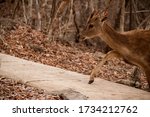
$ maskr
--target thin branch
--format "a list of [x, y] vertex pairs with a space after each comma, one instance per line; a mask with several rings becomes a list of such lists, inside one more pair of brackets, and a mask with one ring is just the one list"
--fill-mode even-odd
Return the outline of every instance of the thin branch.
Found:
[[19, 8], [19, 6], [20, 0], [16, 0], [15, 2], [15, 6], [14, 11], [12, 17], [12, 19], [14, 19], [16, 14], [16, 12]]
[[77, 16], [75, 10], [75, 4], [73, 4], [73, 10], [74, 18], [74, 22], [76, 29], [76, 35], [77, 35], [75, 39], [75, 42], [79, 42], [79, 34], [80, 32], [79, 27], [77, 21]]
[[51, 33], [52, 24], [54, 17], [56, 9], [56, 0], [53, 0], [52, 3], [52, 8], [49, 20], [47, 28], [47, 32], [49, 36]]
[[[137, 7], [135, 2], [136, 1], [132, 0], [134, 11], [135, 12], [137, 11]], [[139, 26], [140, 22], [140, 21], [138, 17], [137, 12], [135, 15], [135, 17]]]
[[65, 26], [65, 30], [69, 29], [68, 28], [68, 27], [73, 20], [73, 5], [74, 1], [72, 0], [71, 0], [70, 5], [70, 12], [68, 21], [66, 25]]
[[[55, 13], [54, 14], [53, 19], [51, 19], [51, 25], [49, 27], [48, 36], [49, 40], [51, 37], [53, 40], [53, 31], [55, 28], [57, 26], [61, 24], [59, 24], [59, 20], [61, 16], [61, 15], [64, 11], [64, 10], [70, 1], [71, 0], [63, 0], [61, 1], [60, 2], [60, 3]], [[56, 23], [57, 20], [57, 25]], [[55, 27], [54, 26], [55, 24]], [[59, 28], [60, 30], [60, 27]]]
[[146, 17], [139, 25], [137, 29], [139, 29], [150, 19], [150, 15]]
[[45, 0], [43, 4], [42, 3], [42, 7], [45, 7], [47, 4], [48, 0]]
[[23, 8], [23, 10], [24, 20], [27, 25], [27, 20], [26, 13], [25, 2], [26, 1], [22, 0]]
[[132, 28], [132, 11], [133, 13], [132, 4], [132, 0], [129, 1], [130, 7], [130, 12], [129, 17], [130, 19], [129, 22], [130, 20], [129, 25], [129, 30], [133, 29]]
[[[150, 10], [139, 10], [141, 11], [136, 11], [132, 12], [132, 14], [139, 13], [149, 13], [150, 11]], [[129, 14], [131, 12], [126, 12], [124, 13]]]

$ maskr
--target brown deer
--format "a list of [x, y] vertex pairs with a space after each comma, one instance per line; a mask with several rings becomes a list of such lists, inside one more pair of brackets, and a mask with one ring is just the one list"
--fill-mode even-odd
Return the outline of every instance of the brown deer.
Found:
[[149, 86], [150, 89], [150, 30], [134, 30], [122, 33], [120, 33], [114, 30], [107, 22], [107, 17], [105, 12], [104, 11], [100, 13], [98, 11], [94, 11], [89, 18], [85, 29], [80, 33], [80, 37], [88, 38], [92, 38], [97, 36], [99, 37], [110, 46], [113, 50], [107, 53], [106, 55], [98, 65], [93, 69], [91, 74], [90, 77], [89, 84], [93, 83], [94, 81], [94, 77], [98, 74], [99, 70], [106, 61], [114, 57], [120, 58], [121, 57], [122, 58], [129, 63], [133, 64], [139, 67], [145, 72]]

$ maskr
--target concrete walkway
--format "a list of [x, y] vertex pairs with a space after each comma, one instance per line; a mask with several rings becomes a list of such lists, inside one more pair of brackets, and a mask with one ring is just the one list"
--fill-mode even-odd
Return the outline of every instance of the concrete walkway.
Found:
[[66, 99], [113, 99], [150, 99], [150, 93], [145, 91], [115, 83], [104, 80], [99, 78], [92, 84], [91, 85], [87, 84], [89, 79], [89, 75], [84, 75], [74, 72], [69, 71], [62, 69], [41, 64], [21, 59], [7, 55], [3, 54], [0, 54], [0, 75], [6, 76], [8, 77], [28, 84], [45, 90], [50, 93], [58, 94], [62, 96]]

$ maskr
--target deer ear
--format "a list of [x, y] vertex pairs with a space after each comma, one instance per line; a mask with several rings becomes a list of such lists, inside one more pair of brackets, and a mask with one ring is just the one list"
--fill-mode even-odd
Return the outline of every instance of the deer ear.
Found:
[[108, 17], [108, 11], [106, 10], [102, 12], [102, 17]]
[[103, 22], [104, 21], [108, 18], [108, 11], [103, 11], [102, 13], [102, 17], [101, 21]]
[[105, 11], [104, 14], [105, 17], [108, 17], [108, 11]]

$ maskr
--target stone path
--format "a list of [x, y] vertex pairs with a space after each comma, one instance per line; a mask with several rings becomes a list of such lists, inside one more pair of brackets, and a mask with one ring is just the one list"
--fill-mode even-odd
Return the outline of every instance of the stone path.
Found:
[[66, 99], [87, 99], [91, 100], [106, 99], [150, 99], [150, 92], [148, 92], [134, 88], [119, 84], [111, 82], [98, 78], [97, 78], [93, 84], [89, 85], [88, 82], [89, 76], [73, 72], [58, 68], [45, 65], [25, 60], [15, 57], [3, 54], [0, 54], [0, 75], [2, 75], [24, 83], [46, 90], [49, 93], [58, 94], [62, 96]]

